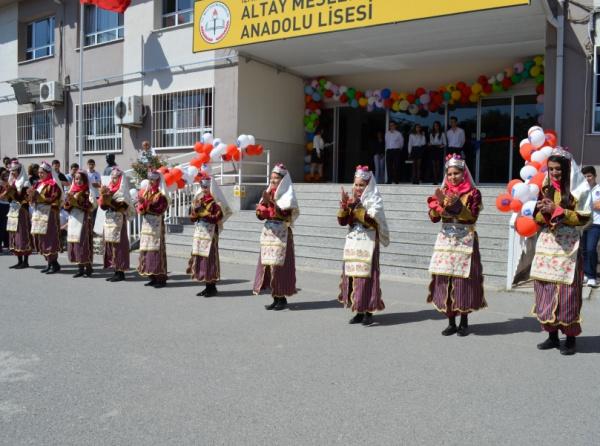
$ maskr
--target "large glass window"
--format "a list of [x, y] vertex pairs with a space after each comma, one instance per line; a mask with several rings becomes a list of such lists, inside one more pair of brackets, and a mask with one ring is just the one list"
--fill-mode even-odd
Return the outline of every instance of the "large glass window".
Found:
[[44, 19], [27, 24], [27, 46], [25, 52], [25, 60], [31, 60], [53, 55], [54, 53], [54, 33], [55, 17], [49, 17]]
[[191, 147], [198, 141], [203, 133], [212, 131], [213, 113], [213, 91], [211, 88], [155, 95], [152, 100], [153, 121], [152, 136], [152, 145], [156, 148], [174, 148]]
[[[114, 101], [104, 101], [102, 102], [84, 104], [83, 123], [83, 135], [84, 153], [92, 153], [121, 152], [122, 133], [120, 126], [116, 125], [114, 119]], [[76, 119], [78, 122], [79, 116], [79, 107], [77, 104], [76, 109]], [[77, 126], [77, 144], [79, 144], [79, 129]]]
[[481, 129], [480, 140], [479, 181], [483, 183], [500, 183], [505, 182], [509, 174], [510, 152], [512, 146], [511, 133], [511, 98], [485, 98], [481, 100]]
[[192, 0], [163, 0], [163, 9], [162, 26], [167, 27], [179, 25], [192, 22], [193, 16], [193, 11]]
[[520, 141], [528, 137], [528, 129], [534, 125], [538, 125], [537, 118], [539, 113], [536, 107], [537, 103], [536, 99], [536, 95], [523, 95], [514, 97], [514, 121], [513, 155], [513, 166], [511, 178], [520, 178], [520, 170], [524, 165], [525, 162], [519, 153], [520, 145]]
[[54, 113], [53, 109], [44, 109], [36, 111], [17, 114], [17, 151], [19, 156], [53, 155], [54, 117]]
[[124, 33], [123, 20], [123, 14], [105, 10], [93, 5], [85, 5], [85, 46], [95, 45], [123, 38]]

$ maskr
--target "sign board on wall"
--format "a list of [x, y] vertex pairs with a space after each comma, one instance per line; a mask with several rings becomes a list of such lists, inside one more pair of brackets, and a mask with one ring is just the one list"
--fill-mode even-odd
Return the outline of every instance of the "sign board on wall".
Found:
[[196, 0], [194, 7], [194, 28], [193, 51], [196, 52], [219, 49], [308, 35], [344, 30], [481, 10], [511, 6], [528, 5], [530, 0], [220, 0]]

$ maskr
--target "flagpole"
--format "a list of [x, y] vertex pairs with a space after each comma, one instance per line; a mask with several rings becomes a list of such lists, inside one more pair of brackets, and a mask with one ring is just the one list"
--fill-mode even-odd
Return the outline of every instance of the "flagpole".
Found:
[[79, 37], [79, 38], [79, 48], [80, 52], [79, 56], [79, 112], [77, 126], [78, 124], [78, 146], [79, 150], [78, 155], [78, 160], [79, 168], [83, 170], [83, 95], [84, 86], [83, 82], [84, 58], [84, 17], [85, 3], [80, 3]]

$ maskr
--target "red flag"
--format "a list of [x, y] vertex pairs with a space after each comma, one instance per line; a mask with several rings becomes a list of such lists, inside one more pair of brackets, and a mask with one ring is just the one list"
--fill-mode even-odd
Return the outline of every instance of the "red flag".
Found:
[[99, 8], [111, 11], [120, 13], [124, 13], [129, 6], [132, 0], [79, 0], [83, 4], [91, 4], [95, 5]]

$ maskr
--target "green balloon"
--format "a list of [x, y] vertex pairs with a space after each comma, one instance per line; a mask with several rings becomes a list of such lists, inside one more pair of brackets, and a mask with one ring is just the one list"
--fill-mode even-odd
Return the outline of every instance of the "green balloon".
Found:
[[309, 116], [305, 116], [303, 120], [304, 122], [305, 127], [310, 122], [310, 118]]
[[541, 84], [544, 83], [544, 74], [541, 74], [537, 76], [536, 75], [535, 80], [537, 84]]
[[496, 83], [493, 84], [492, 88], [494, 92], [499, 92], [503, 91], [502, 85], [501, 84], [496, 82]]
[[530, 77], [529, 70], [530, 69], [526, 69], [520, 74], [523, 80], [528, 79]]
[[451, 98], [451, 93], [446, 91], [446, 92], [443, 93], [443, 97], [445, 101], [449, 101]]
[[319, 83], [321, 87], [324, 87], [326, 83], [326, 81], [323, 77], [322, 79], [320, 79]]
[[518, 74], [514, 74], [511, 78], [512, 83], [514, 84], [518, 84], [522, 80], [520, 75]]
[[347, 98], [353, 99], [355, 98], [356, 90], [356, 89], [351, 87], [350, 89], [349, 87], [346, 93], [346, 95], [349, 97]]
[[318, 119], [318, 115], [316, 113], [312, 113], [310, 116], [310, 121], [314, 122], [315, 121]]

